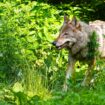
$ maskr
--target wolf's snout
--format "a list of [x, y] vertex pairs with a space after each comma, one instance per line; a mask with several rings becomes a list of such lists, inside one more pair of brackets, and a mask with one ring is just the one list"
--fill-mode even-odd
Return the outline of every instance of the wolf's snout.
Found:
[[56, 42], [55, 41], [51, 43], [54, 44], [52, 45], [56, 46]]

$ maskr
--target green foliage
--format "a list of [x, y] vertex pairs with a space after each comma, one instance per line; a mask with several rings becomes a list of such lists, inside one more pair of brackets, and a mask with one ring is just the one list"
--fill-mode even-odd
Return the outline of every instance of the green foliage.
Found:
[[[56, 34], [59, 29], [60, 23], [62, 21], [62, 17], [58, 16], [59, 12], [56, 8], [46, 4], [34, 2], [30, 2], [27, 4], [18, 4], [18, 2], [14, 2], [8, 3], [10, 2], [0, 3], [0, 8], [1, 12], [0, 16], [1, 26], [0, 31], [1, 29], [1, 35], [0, 39], [1, 39], [0, 43], [1, 47], [0, 48], [0, 52], [1, 56], [0, 57], [1, 61], [0, 65], [1, 77], [0, 75], [1, 80], [6, 81], [4, 82], [15, 84], [17, 80], [21, 83], [24, 89], [24, 92], [32, 96], [35, 95], [39, 95], [44, 98], [47, 98], [46, 94], [49, 94], [48, 89], [52, 89], [55, 88], [58, 84], [62, 84], [61, 81], [64, 73], [60, 74], [61, 71], [57, 71], [62, 67], [62, 64], [66, 63], [65, 61], [67, 60], [67, 56], [63, 58], [59, 58], [65, 53], [65, 51], [58, 53], [58, 51], [55, 51], [51, 44], [54, 38], [54, 34]], [[56, 80], [60, 80], [57, 84]], [[57, 18], [59, 18], [58, 22]]]
[[[76, 75], [77, 81], [69, 83], [71, 86], [69, 91], [66, 93], [62, 92], [62, 84], [63, 84], [67, 60], [68, 56], [65, 50], [61, 51], [57, 51], [51, 44], [55, 37], [59, 34], [58, 31], [63, 21], [63, 16], [66, 12], [71, 17], [75, 15], [80, 18], [82, 14], [85, 14], [81, 17], [85, 17], [87, 21], [88, 19], [86, 13], [90, 13], [90, 11], [94, 11], [91, 8], [83, 6], [83, 7], [76, 6], [72, 6], [72, 4], [59, 5], [55, 6], [49, 5], [45, 3], [40, 3], [35, 1], [25, 0], [13, 0], [15, 1], [7, 0], [3, 0], [0, 3], [0, 105], [71, 105], [76, 105], [80, 104], [86, 105], [90, 104], [91, 105], [105, 105], [104, 97], [105, 98], [104, 92], [105, 84], [104, 78], [105, 74], [104, 71], [98, 72], [94, 77], [96, 86], [94, 86], [89, 89], [81, 88], [80, 84], [83, 78], [83, 74], [88, 67], [85, 65], [79, 65], [83, 67], [78, 68], [78, 61], [76, 67]], [[96, 43], [93, 42], [92, 44], [96, 46]], [[105, 64], [100, 63], [101, 66]], [[93, 39], [97, 37], [93, 37]]]
[[93, 32], [90, 36], [90, 40], [88, 44], [88, 50], [89, 48], [88, 52], [88, 56], [87, 54], [88, 58], [89, 59], [94, 59], [97, 55], [98, 57], [99, 52], [97, 50], [99, 46], [99, 43], [97, 42], [98, 38], [96, 32]]

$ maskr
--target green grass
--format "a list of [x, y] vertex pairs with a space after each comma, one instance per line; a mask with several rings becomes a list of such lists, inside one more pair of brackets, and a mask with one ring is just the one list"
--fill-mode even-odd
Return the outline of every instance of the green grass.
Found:
[[[43, 3], [39, 3], [35, 1], [31, 2], [22, 2], [18, 0], [16, 1], [5, 1], [0, 3], [0, 33], [1, 31], [0, 40], [0, 105], [104, 105], [105, 103], [105, 79], [104, 81], [105, 74], [105, 70], [101, 70], [99, 73], [95, 71], [94, 76], [95, 81], [93, 85], [89, 87], [85, 88], [81, 87], [81, 83], [83, 79], [85, 71], [88, 66], [81, 64], [81, 68], [76, 68], [76, 81], [69, 81], [69, 88], [68, 92], [62, 92], [62, 86], [64, 81], [67, 62], [68, 56], [66, 50], [58, 51], [50, 44], [59, 33], [58, 32], [63, 21], [63, 17], [64, 13], [68, 13], [71, 17], [75, 14], [77, 17], [81, 16], [82, 9], [78, 7], [73, 7], [69, 5], [62, 5], [57, 7]], [[102, 67], [105, 66], [104, 62], [98, 62], [96, 63]], [[68, 10], [63, 9], [67, 6]], [[79, 62], [75, 65], [78, 66]]]

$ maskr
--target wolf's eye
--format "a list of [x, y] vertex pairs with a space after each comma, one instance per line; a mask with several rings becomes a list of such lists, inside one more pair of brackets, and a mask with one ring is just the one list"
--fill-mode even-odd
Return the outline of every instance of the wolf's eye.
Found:
[[65, 35], [68, 35], [68, 32], [65, 32]]

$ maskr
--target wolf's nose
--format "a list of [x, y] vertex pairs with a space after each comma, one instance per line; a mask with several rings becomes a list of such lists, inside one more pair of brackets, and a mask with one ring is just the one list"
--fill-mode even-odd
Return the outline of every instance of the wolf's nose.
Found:
[[54, 42], [51, 43], [55, 46], [56, 44], [55, 40]]

